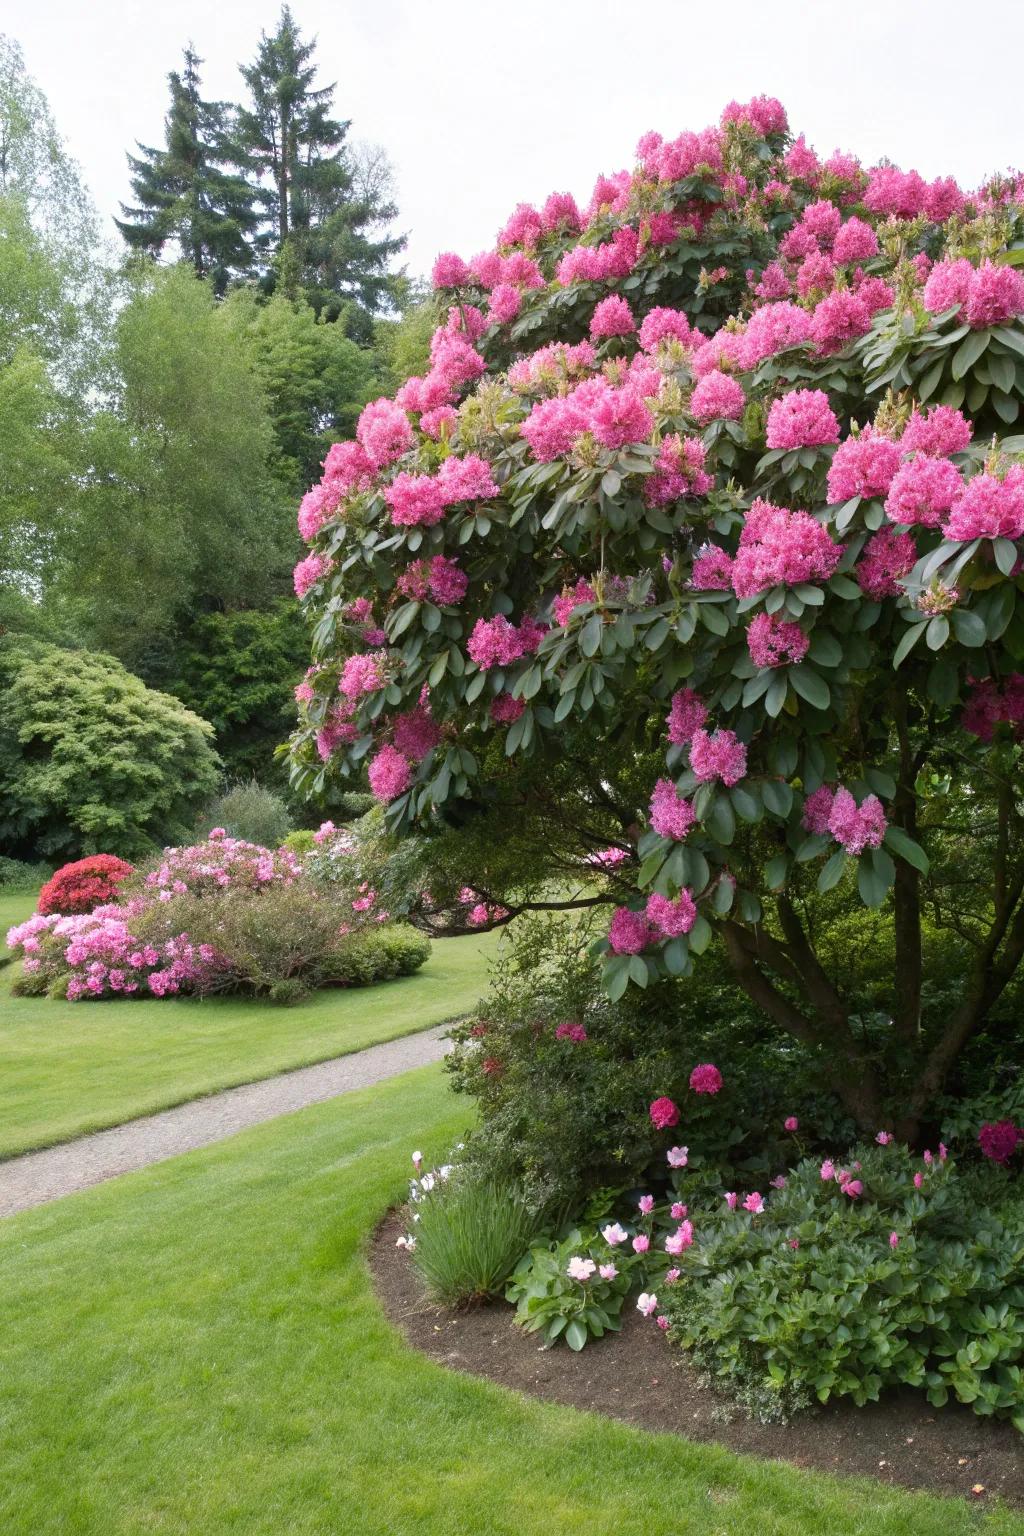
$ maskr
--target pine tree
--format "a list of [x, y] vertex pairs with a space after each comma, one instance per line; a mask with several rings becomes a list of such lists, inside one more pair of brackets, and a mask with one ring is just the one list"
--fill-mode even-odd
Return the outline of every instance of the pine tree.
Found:
[[254, 255], [249, 241], [258, 221], [254, 208], [254, 192], [230, 164], [229, 124], [231, 109], [225, 103], [204, 101], [200, 94], [200, 60], [190, 44], [185, 50], [183, 73], [170, 72], [171, 104], [165, 120], [165, 148], [152, 148], [139, 144], [140, 156], [128, 155], [132, 188], [140, 206], [121, 205], [125, 218], [115, 221], [129, 246], [159, 256], [167, 244], [174, 241], [199, 276], [211, 276], [221, 291], [232, 273], [251, 267]]
[[391, 258], [404, 247], [404, 238], [387, 236], [381, 229], [396, 213], [385, 186], [371, 185], [361, 176], [345, 141], [350, 123], [332, 117], [335, 86], [316, 87], [315, 40], [305, 42], [287, 4], [272, 37], [263, 32], [254, 64], [240, 67], [251, 96], [251, 105], [238, 110], [235, 146], [237, 163], [256, 182], [264, 216], [256, 244], [268, 269], [268, 287], [280, 286], [292, 296], [301, 291], [317, 311], [336, 316], [349, 301], [373, 313], [389, 299], [393, 280], [387, 269]]

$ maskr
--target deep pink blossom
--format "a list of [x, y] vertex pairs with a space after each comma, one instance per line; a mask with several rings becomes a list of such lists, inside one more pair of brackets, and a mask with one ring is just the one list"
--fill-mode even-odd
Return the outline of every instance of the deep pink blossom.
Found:
[[912, 534], [883, 527], [867, 541], [855, 571], [857, 580], [863, 591], [876, 602], [902, 593], [901, 579], [911, 571], [917, 559], [916, 547]]
[[[829, 294], [818, 303], [813, 312], [810, 335], [822, 355], [829, 355], [840, 350], [850, 341], [866, 333], [870, 329], [872, 311], [865, 296], [857, 292], [841, 289]], [[831, 438], [822, 440], [835, 441]]]
[[752, 661], [760, 668], [773, 668], [781, 665], [799, 663], [806, 656], [811, 640], [798, 623], [781, 619], [778, 615], [759, 613], [747, 627], [747, 647]]
[[649, 1109], [650, 1117], [656, 1128], [660, 1130], [673, 1127], [679, 1123], [680, 1113], [676, 1104], [669, 1097], [659, 1097], [650, 1104]]
[[829, 819], [832, 812], [835, 795], [834, 789], [824, 784], [806, 797], [802, 813], [801, 824], [805, 830], [815, 835], [824, 835], [829, 833]]
[[838, 422], [831, 408], [827, 395], [821, 390], [792, 390], [773, 403], [768, 413], [766, 438], [769, 449], [784, 450], [837, 443], [839, 435]]
[[669, 742], [674, 745], [685, 745], [691, 742], [696, 731], [702, 727], [708, 716], [708, 709], [702, 699], [691, 689], [684, 688], [673, 694], [667, 722], [667, 733]]
[[731, 730], [724, 729], [711, 732], [702, 729], [695, 731], [690, 748], [690, 765], [699, 782], [708, 782], [717, 780], [730, 787], [739, 782], [746, 775], [747, 763], [746, 747]]
[[854, 497], [873, 498], [886, 496], [901, 462], [901, 445], [867, 427], [859, 436], [846, 438], [838, 447], [831, 463], [828, 476], [828, 498], [831, 503], [839, 503]]
[[1014, 541], [1024, 535], [1024, 469], [1015, 466], [1002, 480], [988, 472], [977, 474], [969, 481], [954, 505], [943, 530], [949, 539], [965, 542], [977, 538], [1006, 538]]
[[940, 313], [964, 303], [967, 298], [974, 272], [971, 262], [964, 257], [954, 260], [947, 260], [936, 263], [929, 275], [923, 291], [923, 303], [931, 313]]
[[385, 803], [392, 801], [409, 787], [412, 780], [412, 769], [409, 760], [400, 752], [390, 745], [385, 745], [370, 761], [368, 768], [370, 787], [375, 797]]
[[742, 416], [746, 401], [745, 393], [737, 380], [716, 369], [708, 373], [695, 384], [690, 403], [690, 409], [695, 420], [702, 424], [706, 424], [715, 419], [737, 420]]
[[843, 546], [834, 543], [827, 528], [804, 511], [791, 511], [756, 499], [748, 511], [732, 573], [732, 586], [738, 597], [753, 596], [777, 585], [793, 585], [827, 579], [834, 571], [842, 555]]
[[614, 294], [606, 297], [597, 304], [591, 318], [589, 332], [592, 342], [603, 338], [630, 335], [636, 331], [636, 323], [628, 303], [619, 295]]
[[877, 255], [879, 249], [877, 236], [872, 226], [853, 215], [837, 232], [832, 249], [834, 260], [840, 264], [868, 260]]
[[621, 907], [615, 910], [609, 930], [609, 947], [614, 954], [639, 954], [657, 938], [644, 913]]
[[881, 803], [875, 795], [870, 794], [858, 805], [850, 791], [841, 787], [836, 792], [829, 817], [828, 828], [833, 837], [850, 854], [858, 855], [866, 847], [875, 848], [881, 846], [887, 827], [887, 820]]
[[381, 398], [369, 404], [363, 410], [357, 423], [356, 436], [369, 461], [378, 469], [386, 467], [414, 446], [415, 437], [405, 411], [392, 400]]
[[733, 561], [731, 556], [719, 546], [709, 543], [700, 547], [693, 561], [690, 583], [694, 590], [730, 590], [733, 582]]
[[646, 918], [661, 937], [669, 939], [689, 933], [696, 922], [697, 909], [690, 890], [683, 889], [674, 900], [655, 892], [649, 897], [646, 906]]
[[1024, 275], [1014, 267], [986, 262], [972, 275], [968, 290], [965, 312], [967, 322], [974, 330], [1009, 323], [1024, 310]]
[[672, 338], [687, 346], [691, 340], [691, 331], [687, 315], [684, 311], [665, 307], [656, 307], [647, 314], [640, 326], [639, 337], [641, 348], [648, 353], [652, 352], [667, 338]]
[[717, 1066], [706, 1062], [695, 1067], [690, 1074], [689, 1085], [692, 1091], [699, 1094], [708, 1094], [713, 1095], [719, 1092], [723, 1085], [722, 1075]]
[[523, 641], [519, 631], [504, 615], [498, 615], [489, 620], [478, 619], [467, 644], [467, 651], [470, 657], [482, 671], [497, 667], [508, 667], [520, 659], [524, 653]]
[[651, 827], [660, 836], [680, 841], [684, 840], [696, 819], [690, 803], [678, 793], [671, 779], [663, 778], [657, 781], [650, 803], [649, 820]]
[[934, 457], [945, 457], [967, 450], [972, 439], [973, 425], [961, 412], [950, 406], [936, 405], [921, 412], [915, 408], [899, 442], [903, 453], [908, 454], [915, 450]]
[[811, 333], [811, 317], [805, 309], [793, 302], [767, 303], [751, 316], [741, 340], [739, 355], [740, 364], [745, 369], [753, 369], [761, 360], [808, 341]]
[[1024, 1141], [1024, 1132], [1014, 1126], [1013, 1122], [1007, 1119], [995, 1123], [987, 1122], [981, 1126], [978, 1136], [978, 1140], [981, 1151], [988, 1158], [1005, 1166], [1016, 1149], [1017, 1145]]
[[938, 527], [964, 492], [964, 483], [958, 469], [947, 458], [933, 458], [924, 453], [916, 453], [903, 462], [893, 477], [885, 503], [886, 514], [893, 523]]

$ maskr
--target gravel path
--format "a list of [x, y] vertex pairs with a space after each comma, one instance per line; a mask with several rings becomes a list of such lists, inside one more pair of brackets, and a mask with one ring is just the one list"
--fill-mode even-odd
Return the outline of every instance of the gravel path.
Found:
[[227, 1090], [75, 1140], [0, 1163], [0, 1217], [33, 1207], [225, 1138], [251, 1126], [361, 1088], [439, 1060], [447, 1050], [444, 1035], [449, 1026], [442, 1025], [304, 1068]]

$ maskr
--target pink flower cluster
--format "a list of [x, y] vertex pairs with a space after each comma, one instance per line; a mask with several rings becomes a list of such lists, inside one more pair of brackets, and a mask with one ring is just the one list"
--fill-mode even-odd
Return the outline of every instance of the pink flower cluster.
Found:
[[747, 642], [749, 655], [757, 667], [772, 668], [787, 664], [797, 664], [803, 660], [809, 648], [810, 639], [798, 623], [781, 619], [778, 615], [758, 613], [747, 628]]
[[807, 797], [804, 804], [802, 823], [805, 830], [817, 835], [831, 835], [849, 854], [858, 855], [867, 847], [874, 848], [881, 846], [888, 825], [884, 810], [876, 795], [868, 794], [859, 805], [850, 791], [842, 787], [835, 790], [824, 784]]
[[768, 414], [766, 434], [767, 447], [772, 450], [790, 450], [838, 443], [839, 435], [838, 422], [824, 390], [791, 390], [772, 403]]
[[476, 454], [469, 454], [464, 459], [453, 455], [446, 458], [435, 476], [402, 471], [384, 490], [384, 497], [390, 509], [392, 522], [400, 526], [432, 525], [441, 521], [449, 507], [458, 503], [491, 498], [499, 494], [489, 463]]
[[422, 602], [429, 596], [442, 606], [461, 602], [468, 588], [468, 577], [455, 560], [442, 555], [436, 555], [429, 560], [421, 559], [414, 561], [398, 578], [397, 587], [401, 594]]
[[579, 385], [569, 394], [538, 402], [519, 429], [538, 462], [548, 462], [569, 453], [580, 436], [588, 431], [605, 447], [612, 449], [647, 440], [654, 430], [654, 418], [638, 388], [632, 382], [616, 389], [601, 378], [593, 378]]
[[777, 585], [789, 585], [826, 580], [832, 575], [842, 555], [843, 547], [834, 543], [827, 528], [805, 512], [788, 510], [758, 499], [750, 506], [740, 538], [740, 546], [732, 566], [732, 586], [739, 597], [754, 596]]
[[699, 782], [719, 781], [729, 787], [733, 786], [745, 776], [747, 769], [747, 756], [746, 747], [731, 730], [723, 729], [710, 732], [699, 728], [693, 735], [690, 747], [690, 765]]
[[704, 724], [708, 716], [708, 709], [702, 699], [691, 689], [685, 688], [673, 694], [667, 722], [667, 734], [669, 742], [673, 745], [686, 745], [691, 742], [695, 734]]
[[684, 797], [680, 796], [674, 784], [670, 779], [662, 778], [657, 781], [650, 803], [649, 819], [652, 829], [660, 836], [679, 841], [684, 840], [696, 819], [692, 806]]
[[644, 498], [649, 506], [661, 506], [688, 497], [705, 496], [714, 486], [714, 479], [704, 468], [707, 450], [701, 438], [671, 434], [663, 438], [653, 470], [645, 482]]
[[467, 654], [482, 672], [498, 667], [509, 667], [524, 656], [536, 650], [546, 631], [531, 618], [524, 618], [517, 627], [502, 614], [489, 620], [477, 619], [467, 644]]
[[992, 742], [996, 725], [1004, 723], [1014, 726], [1014, 734], [1019, 738], [1024, 732], [1024, 674], [1015, 672], [1001, 680], [1001, 684], [989, 677], [980, 681], [970, 680], [973, 684], [972, 693], [964, 710], [962, 720], [963, 727], [984, 742]]
[[967, 324], [973, 329], [981, 329], [1011, 322], [1024, 311], [1024, 275], [1013, 267], [984, 262], [977, 270], [967, 258], [938, 262], [932, 269], [924, 288], [923, 299], [926, 308], [933, 313], [940, 313], [955, 307], [962, 307]]

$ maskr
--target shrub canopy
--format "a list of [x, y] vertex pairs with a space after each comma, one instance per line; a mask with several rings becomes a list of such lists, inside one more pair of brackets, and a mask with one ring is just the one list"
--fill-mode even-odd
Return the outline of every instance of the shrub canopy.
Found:
[[18, 857], [31, 852], [72, 858], [101, 851], [136, 859], [159, 845], [182, 840], [192, 826], [198, 806], [211, 795], [218, 781], [219, 761], [211, 746], [212, 727], [168, 696], [149, 689], [111, 657], [20, 638], [0, 641], [0, 845]]
[[[873, 1131], [897, 1099], [909, 1134], [1024, 955], [1024, 881], [1018, 731], [1024, 716], [1018, 541], [1024, 536], [1024, 437], [1011, 436], [1024, 394], [1024, 180], [997, 177], [975, 192], [837, 153], [825, 162], [789, 130], [782, 106], [765, 98], [726, 108], [719, 126], [668, 141], [645, 135], [633, 170], [601, 177], [584, 209], [566, 194], [516, 209], [491, 253], [438, 257], [433, 282], [452, 304], [432, 343], [430, 371], [363, 411], [354, 443], [335, 445], [298, 515], [311, 551], [294, 576], [315, 623], [314, 667], [299, 691], [303, 719], [294, 743], [295, 778], [308, 787], [363, 770], [397, 831], [442, 824], [489, 829], [496, 868], [518, 844], [531, 858], [495, 888], [484, 860], [472, 884], [511, 912], [540, 901], [541, 883], [585, 872], [592, 882], [566, 899], [612, 903], [605, 976], [612, 995], [688, 969], [719, 931], [741, 986], [778, 1024], [809, 1047], [852, 1114]], [[816, 915], [831, 898], [887, 908], [895, 934], [890, 1016], [869, 1041], [853, 1024], [841, 980], [818, 957]], [[922, 1008], [922, 912], [965, 940], [971, 954], [958, 1007], [936, 1020]]]

